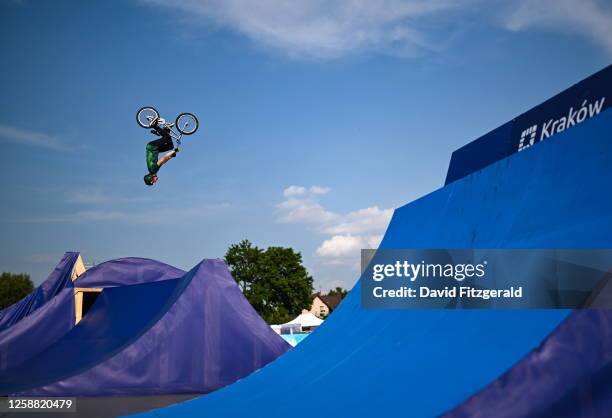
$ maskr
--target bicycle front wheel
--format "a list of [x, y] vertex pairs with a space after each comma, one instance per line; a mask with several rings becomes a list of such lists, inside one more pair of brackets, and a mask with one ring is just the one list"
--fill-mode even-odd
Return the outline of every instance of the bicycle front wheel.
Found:
[[199, 122], [195, 115], [191, 113], [181, 113], [176, 117], [175, 125], [179, 132], [184, 135], [190, 135], [196, 132], [199, 126]]
[[136, 115], [136, 119], [139, 126], [143, 128], [148, 128], [152, 127], [154, 123], [159, 117], [159, 112], [155, 108], [148, 106], [140, 108]]

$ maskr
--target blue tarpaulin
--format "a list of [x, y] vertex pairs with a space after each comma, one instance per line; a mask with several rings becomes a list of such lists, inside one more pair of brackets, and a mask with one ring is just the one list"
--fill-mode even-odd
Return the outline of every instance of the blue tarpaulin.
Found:
[[75, 287], [103, 288], [153, 282], [161, 280], [180, 278], [186, 273], [182, 270], [158, 261], [144, 258], [134, 257], [127, 257], [108, 261], [95, 266], [89, 269], [75, 281]]
[[41, 307], [11, 327], [0, 331], [0, 382], [4, 380], [4, 374], [8, 369], [16, 367], [42, 351], [67, 333], [74, 327], [75, 319], [74, 288], [66, 288]]
[[[489, 405], [488, 416], [502, 416], [496, 406], [507, 408], [507, 417], [559, 416], [545, 412], [589, 410], [591, 404], [606, 405], [610, 398], [608, 388], [612, 387], [609, 312], [579, 313], [566, 322], [571, 310], [366, 310], [360, 306], [361, 286], [356, 286], [329, 319], [301, 344], [258, 373], [212, 394], [181, 404], [140, 415], [150, 417], [181, 417], [204, 416], [233, 417], [261, 417], [312, 416], [312, 408], [295, 408], [304, 402], [304, 392], [313, 398], [317, 409], [331, 416], [369, 417], [380, 416], [434, 417], [451, 410], [490, 383], [501, 388]], [[612, 248], [612, 191], [609, 168], [612, 157], [612, 112], [606, 112], [519, 153], [493, 163], [395, 211], [380, 248]], [[526, 369], [517, 372], [530, 396], [520, 398], [521, 388], [503, 385], [516, 383], [516, 379], [496, 380], [521, 360], [527, 358]], [[610, 409], [593, 408], [593, 417], [609, 416]], [[556, 346], [550, 365], [543, 365], [551, 345]], [[539, 346], [554, 330], [558, 336]], [[573, 339], [575, 328], [580, 323], [580, 338]], [[554, 374], [546, 373], [548, 366], [559, 368]], [[498, 405], [499, 396], [510, 398]], [[551, 375], [557, 381], [550, 389]], [[529, 411], [546, 413], [531, 415]]]
[[510, 121], [453, 152], [448, 170], [445, 185], [452, 182], [531, 146], [543, 141], [553, 138], [556, 134], [575, 127], [606, 110], [612, 105], [612, 64], [522, 114]]
[[[227, 385], [266, 365], [290, 348], [259, 316], [244, 297], [224, 263], [219, 260], [205, 260], [180, 278], [105, 288], [86, 316], [67, 334], [43, 351], [18, 367], [9, 369], [0, 376], [0, 393], [57, 396], [152, 395], [174, 393], [206, 393]], [[111, 263], [115, 268], [119, 263]]]
[[54, 270], [40, 286], [36, 288], [33, 292], [15, 304], [8, 307], [0, 311], [0, 331], [4, 330], [12, 326], [42, 306], [64, 289], [74, 287], [71, 278], [74, 265], [80, 253], [72, 252], [67, 252], [63, 257]]
[[[73, 282], [70, 278], [78, 253], [66, 253], [47, 280], [30, 295], [12, 307], [7, 308], [7, 316], [11, 319], [12, 325], [0, 331], [0, 373], [6, 372], [9, 368], [14, 368], [43, 351], [69, 332], [75, 326], [75, 312], [74, 287], [102, 288], [141, 283], [147, 283], [181, 277], [185, 272], [172, 266], [149, 259], [137, 258], [123, 258], [102, 263], [86, 271]], [[0, 382], [4, 376], [0, 374]]]
[[461, 405], [444, 415], [444, 418], [485, 418], [546, 417], [563, 418], [586, 417], [593, 418], [610, 416], [612, 409], [612, 311], [604, 309], [585, 309], [576, 311], [537, 348], [511, 369]]

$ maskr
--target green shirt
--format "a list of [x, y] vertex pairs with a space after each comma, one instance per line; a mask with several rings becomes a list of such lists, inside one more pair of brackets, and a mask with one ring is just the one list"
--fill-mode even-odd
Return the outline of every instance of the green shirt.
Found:
[[153, 144], [148, 143], [146, 147], [146, 157], [147, 167], [150, 174], [156, 174], [159, 169], [158, 162], [159, 148]]

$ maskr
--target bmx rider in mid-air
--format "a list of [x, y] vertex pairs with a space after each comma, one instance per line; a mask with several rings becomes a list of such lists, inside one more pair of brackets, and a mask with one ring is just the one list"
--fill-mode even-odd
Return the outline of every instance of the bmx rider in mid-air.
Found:
[[[150, 106], [146, 106], [139, 109], [136, 115], [136, 120], [139, 126], [143, 128], [150, 129], [150, 132], [161, 138], [149, 142], [146, 146], [146, 160], [148, 172], [144, 177], [145, 185], [152, 186], [159, 180], [157, 174], [160, 168], [172, 158], [176, 156], [181, 145], [181, 140], [184, 135], [188, 136], [193, 134], [198, 130], [199, 124], [197, 117], [192, 113], [186, 112], [180, 113], [173, 123], [161, 118], [159, 112], [154, 108]], [[168, 151], [165, 155], [158, 159], [160, 152], [165, 152]]]
[[[157, 118], [153, 123], [151, 127], [151, 133], [161, 137], [151, 141], [146, 145], [146, 162], [149, 173], [144, 176], [144, 181], [146, 185], [152, 186], [157, 182], [158, 178], [157, 173], [161, 167], [172, 158], [176, 156], [179, 151], [179, 148], [174, 146], [173, 140], [170, 134], [170, 128], [166, 127], [164, 118]], [[159, 159], [158, 158], [160, 152], [165, 152], [170, 151]]]

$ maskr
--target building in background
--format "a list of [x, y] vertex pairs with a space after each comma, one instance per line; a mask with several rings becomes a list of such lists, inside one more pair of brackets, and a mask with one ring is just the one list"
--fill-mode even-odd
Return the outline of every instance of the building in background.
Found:
[[309, 312], [313, 314], [319, 318], [324, 319], [333, 311], [342, 300], [342, 296], [338, 294], [334, 295], [322, 295], [319, 293], [313, 295], [313, 301]]

